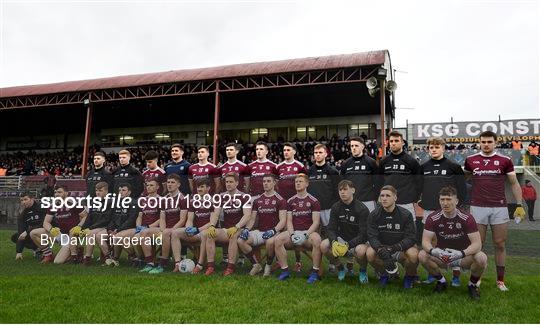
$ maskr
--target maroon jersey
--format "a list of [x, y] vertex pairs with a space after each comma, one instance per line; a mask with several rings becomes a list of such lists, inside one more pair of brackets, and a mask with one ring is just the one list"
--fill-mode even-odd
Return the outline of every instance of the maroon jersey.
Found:
[[145, 207], [141, 209], [142, 215], [142, 221], [141, 225], [146, 226], [148, 226], [160, 219], [160, 214], [161, 210], [159, 206], [157, 207], [149, 207], [149, 205], [153, 206], [160, 202], [160, 196], [154, 197], [156, 201], [147, 196], [146, 199], [146, 207]]
[[235, 226], [240, 220], [243, 216], [243, 207], [247, 208], [251, 207], [249, 203], [250, 197], [249, 195], [240, 191], [235, 191], [237, 192], [231, 195], [227, 192], [221, 193], [222, 201], [223, 220], [221, 223], [222, 228], [227, 228]]
[[214, 211], [214, 209], [212, 205], [210, 208], [206, 208], [201, 205], [199, 208], [194, 208], [192, 204], [194, 202], [189, 202], [191, 203], [188, 209], [188, 213], [190, 212], [194, 212], [193, 226], [198, 228], [201, 227], [210, 222], [210, 219], [211, 215]]
[[204, 178], [209, 178], [211, 181], [211, 188], [210, 193], [214, 193], [215, 189], [214, 178], [219, 177], [220, 173], [214, 164], [208, 162], [207, 164], [203, 165], [199, 163], [194, 164], [189, 167], [188, 173], [188, 177], [194, 181], [194, 192], [196, 192], [196, 184], [197, 180]]
[[514, 167], [510, 158], [496, 153], [490, 156], [484, 156], [481, 152], [467, 157], [464, 169], [472, 173], [472, 182], [471, 205], [483, 207], [506, 207], [505, 188], [506, 174], [510, 173], [514, 171]]
[[69, 209], [64, 207], [58, 209], [55, 211], [48, 210], [47, 214], [53, 216], [52, 225], [58, 227], [63, 234], [68, 234], [70, 229], [77, 226], [80, 221], [80, 217], [79, 214], [85, 209], [79, 208], [73, 208]]
[[231, 173], [236, 173], [239, 177], [239, 182], [238, 189], [243, 190], [245, 187], [245, 183], [244, 178], [249, 176], [248, 168], [246, 164], [242, 162], [237, 160], [236, 162], [232, 163], [226, 162], [218, 168], [220, 174], [222, 179], [223, 189], [224, 187], [224, 178], [226, 174]]
[[[145, 183], [148, 181], [152, 180], [156, 180], [158, 183], [158, 192], [157, 192], [160, 196], [164, 192], [163, 185], [166, 181], [166, 173], [163, 169], [158, 167], [154, 170], [147, 169], [143, 171], [142, 175]], [[145, 186], [142, 196], [147, 196], [148, 194]]]
[[312, 215], [313, 212], [320, 212], [320, 204], [318, 200], [312, 195], [308, 194], [305, 198], [301, 198], [297, 195], [290, 198], [287, 202], [287, 211], [292, 213], [292, 221], [294, 230], [308, 230], [311, 226], [313, 222]]
[[186, 200], [182, 193], [179, 192], [176, 196], [170, 196], [170, 193], [165, 196], [172, 199], [172, 203], [169, 200], [165, 201], [164, 207], [166, 226], [166, 228], [172, 228], [180, 219], [181, 211], [186, 209]]
[[270, 196], [267, 196], [263, 193], [255, 199], [252, 205], [252, 211], [257, 212], [258, 226], [258, 230], [263, 231], [271, 230], [278, 224], [279, 220], [279, 211], [283, 210], [287, 210], [287, 203], [282, 196], [277, 193]]
[[307, 174], [306, 170], [303, 164], [295, 160], [294, 159], [291, 163], [283, 162], [277, 165], [276, 169], [278, 173], [279, 178], [278, 189], [279, 194], [287, 200], [295, 195], [296, 193], [294, 181], [297, 174], [302, 173]]
[[471, 243], [468, 234], [470, 234], [478, 231], [477, 225], [473, 216], [457, 209], [457, 215], [453, 218], [446, 218], [441, 209], [432, 213], [426, 218], [424, 229], [435, 233], [437, 240], [437, 247], [442, 249], [449, 248], [459, 250], [465, 250]]
[[275, 163], [266, 159], [262, 161], [257, 160], [251, 163], [247, 167], [247, 172], [250, 177], [250, 195], [255, 196], [262, 194], [264, 191], [262, 183], [263, 176], [267, 174], [273, 174], [278, 176]]

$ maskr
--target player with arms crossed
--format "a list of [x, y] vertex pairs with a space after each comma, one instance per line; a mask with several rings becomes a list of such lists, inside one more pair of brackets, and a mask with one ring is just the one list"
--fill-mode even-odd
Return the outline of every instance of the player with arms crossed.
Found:
[[339, 257], [355, 257], [360, 265], [359, 281], [364, 284], [368, 283], [367, 270], [367, 259], [366, 255], [367, 247], [367, 221], [370, 212], [366, 206], [358, 200], [354, 199], [355, 188], [353, 182], [348, 180], [342, 180], [338, 185], [340, 200], [333, 205], [331, 209], [329, 223], [327, 229], [328, 239], [323, 240], [321, 244], [321, 250], [322, 254], [326, 255], [331, 263], [338, 266], [338, 278], [340, 281], [344, 280], [346, 273], [344, 266], [339, 261]]
[[290, 276], [287, 260], [287, 249], [311, 249], [312, 253], [313, 263], [312, 269], [307, 281], [310, 285], [320, 280], [319, 270], [321, 261], [321, 249], [320, 251], [321, 238], [318, 232], [320, 224], [320, 205], [316, 198], [309, 194], [307, 190], [309, 183], [309, 179], [307, 175], [303, 174], [298, 174], [295, 179], [295, 186], [297, 194], [287, 201], [287, 217], [286, 230], [278, 235], [275, 241], [275, 250], [276, 256], [281, 267], [281, 272], [278, 278], [280, 280], [287, 280]]
[[275, 256], [275, 239], [277, 234], [284, 228], [286, 223], [287, 203], [275, 190], [276, 178], [275, 174], [268, 174], [263, 177], [263, 187], [265, 192], [254, 199], [252, 205], [252, 212], [251, 221], [248, 225], [254, 222], [258, 225], [256, 230], [249, 231], [248, 236], [243, 230], [238, 239], [238, 245], [241, 251], [249, 258], [252, 263], [252, 268], [249, 274], [253, 276], [262, 271], [262, 267], [253, 252], [253, 247], [258, 247], [264, 244], [266, 249], [266, 264], [264, 268], [264, 276], [270, 276]]
[[[447, 286], [445, 278], [441, 273], [440, 268], [447, 268], [456, 266], [471, 270], [471, 275], [468, 287], [470, 297], [476, 300], [480, 298], [479, 287], [481, 277], [487, 266], [487, 255], [481, 251], [482, 244], [480, 235], [474, 218], [469, 214], [457, 209], [458, 200], [456, 190], [452, 187], [443, 187], [439, 193], [439, 201], [442, 209], [434, 212], [427, 217], [422, 238], [422, 245], [423, 249], [418, 256], [420, 262], [432, 276], [436, 279], [435, 292], [443, 292]], [[431, 245], [436, 238], [436, 246]]]
[[228, 173], [225, 177], [225, 186], [226, 192], [221, 194], [221, 203], [219, 207], [216, 207], [211, 217], [210, 224], [215, 226], [222, 212], [223, 214], [223, 221], [220, 228], [211, 227], [214, 231], [208, 230], [208, 236], [206, 242], [206, 249], [208, 266], [205, 275], [210, 275], [214, 273], [215, 269], [215, 255], [216, 243], [228, 248], [228, 263], [226, 268], [223, 273], [224, 276], [229, 276], [235, 272], [235, 265], [238, 252], [238, 245], [237, 243], [240, 229], [244, 234], [250, 232], [245, 227], [251, 219], [251, 213], [250, 196], [238, 190], [239, 178], [238, 174], [234, 173]]
[[409, 289], [413, 287], [417, 273], [418, 261], [418, 251], [415, 246], [416, 238], [416, 227], [412, 216], [408, 209], [396, 205], [397, 195], [396, 189], [389, 185], [385, 185], [381, 189], [379, 197], [380, 206], [370, 213], [368, 220], [368, 239], [370, 246], [367, 251], [367, 257], [369, 262], [377, 272], [379, 276], [379, 282], [382, 287], [386, 286], [389, 280], [389, 275], [396, 274], [398, 270], [397, 261], [405, 267], [405, 273], [403, 285], [405, 289]]
[[497, 287], [502, 291], [509, 291], [504, 282], [506, 250], [505, 246], [509, 217], [505, 195], [505, 180], [508, 179], [517, 204], [514, 217], [523, 220], [525, 212], [522, 206], [522, 192], [511, 159], [494, 151], [498, 135], [491, 131], [484, 131], [479, 136], [481, 152], [467, 157], [464, 168], [472, 178], [472, 184], [470, 212], [476, 220], [483, 244], [486, 238], [487, 226], [491, 225], [492, 237], [495, 249], [495, 260], [497, 276]]

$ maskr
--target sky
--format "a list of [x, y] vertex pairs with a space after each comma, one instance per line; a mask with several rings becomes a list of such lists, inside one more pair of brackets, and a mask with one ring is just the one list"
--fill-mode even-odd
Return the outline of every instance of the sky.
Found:
[[31, 1], [0, 0], [0, 87], [47, 83], [192, 68], [339, 54], [388, 49], [396, 75], [396, 127], [407, 123], [483, 120], [540, 118], [539, 90], [539, 27], [540, 9], [539, 0], [400, 1], [152, 1]]

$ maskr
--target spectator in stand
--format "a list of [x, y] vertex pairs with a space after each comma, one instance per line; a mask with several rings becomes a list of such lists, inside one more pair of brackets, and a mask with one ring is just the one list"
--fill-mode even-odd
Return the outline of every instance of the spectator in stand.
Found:
[[530, 180], [525, 180], [525, 184], [522, 188], [522, 191], [523, 199], [526, 202], [528, 211], [528, 216], [530, 221], [535, 221], [534, 216], [535, 200], [536, 202], [537, 195], [536, 191]]
[[530, 155], [529, 162], [530, 160], [529, 165], [534, 166], [535, 166], [540, 164], [539, 147], [533, 139], [529, 145], [528, 147], [529, 157]]

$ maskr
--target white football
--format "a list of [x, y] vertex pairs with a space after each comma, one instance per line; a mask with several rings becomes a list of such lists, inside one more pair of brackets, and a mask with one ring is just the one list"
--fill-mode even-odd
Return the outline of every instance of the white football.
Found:
[[181, 273], [191, 273], [195, 266], [195, 264], [193, 260], [189, 259], [184, 259], [180, 261], [179, 265], [179, 269]]

